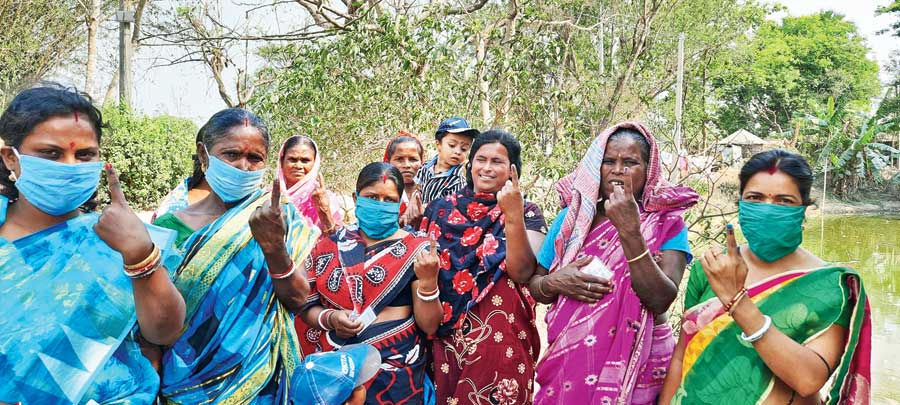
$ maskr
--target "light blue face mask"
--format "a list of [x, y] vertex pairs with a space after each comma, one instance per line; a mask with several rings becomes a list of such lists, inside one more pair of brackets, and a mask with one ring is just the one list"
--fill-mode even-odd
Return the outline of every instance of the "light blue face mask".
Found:
[[266, 173], [266, 168], [254, 171], [245, 171], [234, 167], [212, 155], [207, 150], [207, 155], [209, 158], [209, 165], [205, 173], [205, 177], [211, 188], [225, 203], [232, 203], [241, 200], [260, 188], [261, 183]]
[[90, 199], [97, 189], [104, 162], [61, 163], [50, 160], [27, 155], [20, 155], [17, 150], [13, 148], [14, 153], [18, 157], [20, 166], [20, 174], [15, 184], [18, 191], [28, 202], [47, 214], [58, 216], [72, 212]]
[[357, 195], [355, 213], [357, 218], [359, 227], [368, 237], [378, 240], [386, 238], [394, 234], [399, 228], [398, 220], [401, 203], [383, 202]]

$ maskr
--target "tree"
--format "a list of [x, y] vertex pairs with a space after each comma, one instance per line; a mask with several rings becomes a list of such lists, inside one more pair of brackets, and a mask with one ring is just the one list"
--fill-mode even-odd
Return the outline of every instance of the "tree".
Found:
[[72, 60], [71, 50], [79, 45], [85, 39], [79, 35], [79, 22], [71, 17], [75, 6], [73, 1], [45, 0], [34, 0], [26, 2], [14, 0], [0, 0], [0, 103], [4, 104], [21, 88], [42, 79], [54, 69]]
[[900, 37], [900, 0], [894, 0], [891, 4], [884, 6], [880, 7], [876, 10], [877, 14], [892, 14], [899, 19], [892, 23], [889, 29], [886, 29], [879, 33], [888, 33], [893, 30], [893, 35]]
[[829, 97], [845, 102], [852, 110], [867, 111], [871, 98], [879, 94], [878, 65], [867, 57], [868, 49], [854, 24], [845, 20], [841, 15], [828, 11], [800, 17], [785, 17], [781, 23], [768, 22], [753, 34], [752, 38], [715, 72], [712, 82], [723, 105], [716, 113], [719, 126], [727, 133], [744, 127], [762, 135], [790, 132], [792, 119], [806, 112], [811, 103], [823, 104]]

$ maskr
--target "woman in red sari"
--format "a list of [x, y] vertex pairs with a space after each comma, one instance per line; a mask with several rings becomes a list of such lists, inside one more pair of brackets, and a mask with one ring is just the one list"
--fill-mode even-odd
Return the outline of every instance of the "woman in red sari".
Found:
[[398, 218], [403, 179], [401, 173], [388, 163], [377, 162], [363, 168], [357, 181], [355, 199], [358, 224], [339, 228], [334, 234], [322, 236], [305, 264], [312, 290], [301, 316], [310, 329], [300, 338], [303, 353], [332, 350], [348, 344], [363, 343], [372, 345], [381, 352], [382, 362], [379, 372], [367, 390], [366, 404], [422, 404], [426, 357], [423, 335], [436, 332], [442, 314], [437, 285], [438, 257], [434, 243], [425, 236], [399, 229]]
[[539, 338], [534, 322], [534, 302], [525, 285], [535, 270], [536, 264], [529, 238], [542, 239], [546, 224], [539, 208], [534, 204], [524, 200], [518, 186], [518, 170], [521, 165], [519, 142], [511, 135], [496, 129], [480, 134], [473, 144], [467, 169], [468, 186], [458, 193], [429, 203], [421, 226], [439, 243], [441, 268], [439, 282], [444, 315], [433, 344], [434, 370], [438, 404], [530, 404], [533, 390], [534, 365], [540, 350]]

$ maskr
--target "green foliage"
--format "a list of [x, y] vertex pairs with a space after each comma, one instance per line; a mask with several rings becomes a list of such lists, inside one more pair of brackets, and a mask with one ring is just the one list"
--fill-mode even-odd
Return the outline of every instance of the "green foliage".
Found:
[[781, 24], [769, 21], [753, 34], [753, 38], [737, 50], [731, 59], [716, 72], [713, 82], [724, 105], [717, 113], [719, 126], [729, 133], [742, 127], [763, 135], [789, 132], [791, 120], [815, 103], [823, 104], [828, 97], [841, 100], [854, 110], [867, 111], [871, 98], [879, 95], [878, 65], [867, 57], [868, 49], [854, 24], [845, 20], [842, 16], [827, 10], [813, 15], [798, 17], [785, 17]]
[[894, 0], [891, 4], [877, 8], [877, 14], [893, 14], [898, 20], [892, 23], [889, 29], [883, 30], [886, 32], [893, 31], [894, 35], [900, 37], [900, 0]]
[[[194, 141], [198, 128], [189, 120], [169, 116], [147, 117], [137, 116], [113, 107], [107, 107], [102, 110], [104, 118], [111, 127], [104, 131], [101, 148], [103, 160], [113, 164], [118, 173], [126, 197], [134, 210], [149, 210], [155, 208], [160, 200], [180, 181], [189, 176], [192, 168], [191, 157], [195, 148]], [[100, 200], [108, 200], [106, 193], [108, 189], [104, 180], [100, 188], [102, 195]]]
[[55, 0], [0, 0], [0, 104], [5, 104], [9, 100], [22, 88], [41, 79], [52, 70], [73, 56], [70, 51], [85, 41], [84, 37], [78, 34], [80, 23], [73, 15], [76, 2]]

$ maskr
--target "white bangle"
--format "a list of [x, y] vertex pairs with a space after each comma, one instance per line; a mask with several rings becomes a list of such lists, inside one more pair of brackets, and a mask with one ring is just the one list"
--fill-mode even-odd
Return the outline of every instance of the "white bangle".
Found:
[[285, 279], [291, 276], [295, 271], [295, 267], [292, 262], [289, 269], [287, 272], [276, 274], [269, 272], [269, 274], [272, 279], [279, 280]]
[[323, 310], [319, 312], [317, 322], [320, 329], [326, 331], [331, 330], [327, 328], [323, 325], [322, 319], [323, 315], [331, 311], [335, 311], [332, 309], [323, 309]]
[[440, 292], [438, 288], [435, 289], [433, 295], [423, 296], [420, 291], [418, 287], [416, 290], [416, 294], [418, 298], [424, 302], [430, 302], [434, 301], [438, 299], [440, 295]]
[[763, 337], [765, 333], [769, 330], [772, 324], [772, 320], [770, 316], [764, 314], [764, 323], [762, 327], [756, 332], [749, 336], [745, 335], [742, 331], [741, 335], [741, 339], [749, 343], [753, 343], [757, 341]]

